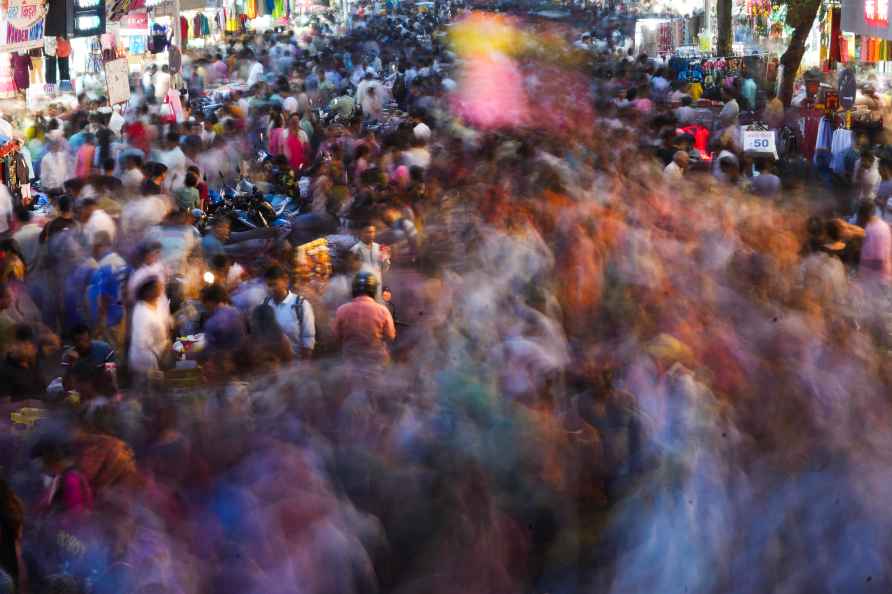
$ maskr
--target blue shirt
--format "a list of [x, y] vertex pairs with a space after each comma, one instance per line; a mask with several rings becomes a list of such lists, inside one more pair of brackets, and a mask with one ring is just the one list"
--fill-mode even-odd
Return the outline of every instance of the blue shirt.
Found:
[[121, 322], [124, 316], [123, 297], [123, 292], [127, 277], [129, 273], [129, 268], [123, 258], [116, 253], [112, 252], [103, 257], [99, 262], [90, 279], [87, 289], [87, 298], [92, 319], [98, 324], [99, 309], [104, 296], [107, 303], [105, 325], [110, 326], [115, 326]]

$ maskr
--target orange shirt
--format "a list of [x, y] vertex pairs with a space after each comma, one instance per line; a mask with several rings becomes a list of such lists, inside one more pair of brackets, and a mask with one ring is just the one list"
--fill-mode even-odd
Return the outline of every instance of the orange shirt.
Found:
[[71, 51], [71, 46], [69, 40], [58, 36], [57, 41], [57, 50], [56, 55], [60, 58], [66, 58], [70, 57]]
[[386, 363], [390, 360], [385, 341], [395, 341], [396, 334], [394, 322], [389, 310], [368, 296], [360, 296], [338, 308], [334, 325], [334, 333], [341, 344], [344, 355], [350, 358], [358, 358], [369, 362]]

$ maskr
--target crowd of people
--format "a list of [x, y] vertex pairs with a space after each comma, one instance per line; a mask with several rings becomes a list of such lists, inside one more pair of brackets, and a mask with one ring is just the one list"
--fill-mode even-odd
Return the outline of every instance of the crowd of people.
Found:
[[[0, 190], [0, 593], [149, 594], [448, 592], [888, 592], [891, 513], [883, 506], [892, 436], [892, 234], [884, 215], [892, 156], [861, 142], [843, 175], [830, 179], [792, 150], [777, 163], [746, 154], [740, 145], [738, 99], [771, 116], [778, 102], [757, 100], [749, 79], [726, 88], [707, 163], [684, 128], [692, 98], [653, 61], [617, 50], [609, 13], [594, 10], [572, 24], [475, 16], [450, 35], [446, 15], [461, 9], [438, 4], [431, 13], [405, 8], [385, 16], [354, 14], [351, 31], [337, 35], [322, 18], [307, 31], [231, 37], [210, 51], [182, 53], [182, 63], [152, 67], [132, 81], [132, 101], [112, 109], [83, 97], [76, 106], [31, 115], [11, 134], [27, 164], [30, 186]], [[295, 209], [288, 231], [242, 230], [235, 212], [214, 206], [227, 187], [278, 189]], [[307, 256], [307, 244], [325, 237], [332, 270]], [[234, 80], [219, 106], [197, 99]], [[503, 58], [476, 49], [499, 44]]]

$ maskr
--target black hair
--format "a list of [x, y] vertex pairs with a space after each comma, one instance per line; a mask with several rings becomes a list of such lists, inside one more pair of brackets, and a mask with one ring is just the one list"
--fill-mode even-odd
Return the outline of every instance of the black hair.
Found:
[[72, 211], [73, 206], [71, 197], [67, 195], [61, 195], [58, 200], [58, 208], [60, 212], [64, 213], [68, 213]]
[[198, 177], [194, 173], [190, 172], [186, 174], [184, 183], [186, 187], [193, 188], [197, 187], [199, 182]]
[[70, 193], [75, 192], [82, 190], [85, 184], [84, 181], [79, 178], [72, 178], [65, 181], [63, 185], [65, 190]]
[[138, 301], [146, 301], [151, 294], [151, 291], [153, 287], [161, 283], [160, 278], [153, 276], [146, 280], [138, 287], [136, 295]]
[[229, 303], [229, 298], [228, 293], [222, 285], [214, 283], [216, 284], [208, 285], [201, 290], [200, 299], [203, 302], [218, 303]]
[[102, 167], [104, 171], [114, 170], [116, 166], [115, 160], [109, 157], [102, 160]]
[[86, 334], [93, 335], [89, 326], [83, 323], [79, 323], [74, 325], [70, 333], [72, 337], [81, 335]]
[[14, 329], [14, 336], [16, 341], [21, 342], [36, 342], [36, 335], [34, 330], [29, 324], [17, 324]]
[[228, 256], [224, 254], [215, 254], [211, 259], [210, 263], [212, 268], [221, 269], [226, 267], [230, 265], [230, 260]]
[[32, 217], [30, 209], [20, 205], [15, 208], [14, 213], [17, 220], [21, 223], [26, 223], [30, 222]]
[[282, 267], [277, 265], [274, 265], [266, 270], [264, 277], [267, 281], [271, 280], [275, 280], [284, 278], [288, 278], [288, 274]]

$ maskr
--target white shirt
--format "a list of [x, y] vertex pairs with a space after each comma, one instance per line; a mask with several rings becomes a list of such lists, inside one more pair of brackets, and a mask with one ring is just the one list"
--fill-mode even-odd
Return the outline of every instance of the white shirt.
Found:
[[293, 96], [288, 96], [283, 102], [283, 109], [286, 113], [291, 114], [297, 112], [298, 108], [298, 100]]
[[684, 172], [674, 161], [668, 164], [664, 169], [664, 177], [668, 180], [673, 181], [682, 179]]
[[40, 175], [43, 191], [62, 188], [65, 181], [71, 177], [71, 170], [68, 156], [64, 150], [56, 152], [51, 151], [46, 154], [41, 161], [41, 168]]
[[259, 62], [255, 61], [252, 65], [250, 69], [247, 81], [247, 85], [250, 87], [256, 84], [261, 81], [264, 71], [263, 65]]
[[154, 76], [154, 93], [157, 100], [162, 101], [166, 96], [170, 88], [171, 78], [170, 74], [159, 70]]
[[131, 335], [131, 344], [129, 354], [129, 363], [131, 369], [144, 373], [158, 368], [159, 359], [170, 345], [169, 332], [170, 325], [169, 315], [162, 303], [158, 303], [154, 309], [144, 302], [140, 301], [135, 306], [132, 318]]
[[134, 168], [124, 172], [121, 177], [124, 188], [128, 190], [135, 191], [139, 189], [145, 178], [145, 176], [139, 168]]
[[89, 246], [93, 245], [97, 233], [103, 231], [107, 233], [113, 243], [116, 237], [116, 226], [114, 220], [103, 210], [97, 208], [92, 214], [84, 226], [83, 231]]
[[187, 164], [186, 163], [186, 157], [178, 145], [172, 149], [159, 153], [159, 162], [167, 166], [168, 171], [164, 181], [170, 190], [176, 190], [183, 186], [185, 180]]
[[312, 350], [315, 345], [315, 320], [312, 306], [307, 299], [301, 299], [302, 320], [299, 321], [295, 307], [299, 297], [290, 291], [282, 302], [277, 303], [270, 296], [268, 303], [275, 311], [277, 323], [289, 339], [295, 352], [302, 348]]
[[416, 147], [403, 152], [403, 162], [408, 167], [417, 166], [425, 169], [429, 167], [431, 160], [430, 152], [425, 147]]

